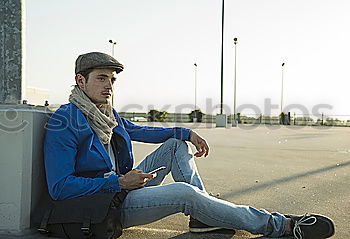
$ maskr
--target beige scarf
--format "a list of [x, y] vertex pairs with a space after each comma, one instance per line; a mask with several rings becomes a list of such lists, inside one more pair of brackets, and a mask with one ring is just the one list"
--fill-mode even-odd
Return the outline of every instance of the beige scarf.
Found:
[[106, 104], [97, 104], [99, 105], [94, 104], [82, 90], [77, 86], [75, 86], [71, 93], [69, 97], [69, 101], [78, 107], [87, 118], [89, 124], [94, 131], [97, 135], [103, 144], [108, 144], [110, 141], [112, 136], [113, 130], [118, 124], [115, 118], [112, 110], [112, 106], [110, 101]]

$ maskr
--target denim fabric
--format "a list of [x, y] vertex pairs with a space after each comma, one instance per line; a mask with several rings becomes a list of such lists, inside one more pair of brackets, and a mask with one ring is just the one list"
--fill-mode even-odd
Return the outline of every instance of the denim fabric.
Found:
[[[145, 187], [135, 190], [130, 191], [122, 205], [122, 224], [124, 228], [150, 223], [165, 217], [169, 215], [181, 212], [186, 215], [190, 215], [195, 218], [208, 225], [222, 228], [246, 230], [254, 234], [261, 234], [272, 237], [278, 237], [284, 234], [285, 230], [286, 219], [282, 214], [276, 213], [270, 213], [265, 210], [259, 210], [249, 206], [237, 205], [211, 196], [206, 192], [202, 181], [200, 177], [190, 148], [186, 142], [176, 139], [169, 139], [156, 150], [144, 159], [136, 168], [147, 172], [164, 165], [167, 169], [158, 173], [157, 177], [148, 182]], [[171, 173], [175, 183], [161, 185], [167, 173]]]

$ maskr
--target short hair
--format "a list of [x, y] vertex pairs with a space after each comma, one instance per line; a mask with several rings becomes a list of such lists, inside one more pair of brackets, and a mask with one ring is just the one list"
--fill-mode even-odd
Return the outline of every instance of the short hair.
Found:
[[95, 69], [90, 68], [92, 69], [88, 69], [84, 71], [82, 71], [76, 74], [81, 74], [85, 79], [87, 83], [89, 76], [89, 74]]

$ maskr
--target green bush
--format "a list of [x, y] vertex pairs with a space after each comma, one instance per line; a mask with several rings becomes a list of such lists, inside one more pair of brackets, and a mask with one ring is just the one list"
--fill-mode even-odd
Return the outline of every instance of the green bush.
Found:
[[164, 111], [161, 111], [153, 109], [148, 112], [148, 121], [153, 122], [164, 122], [167, 116], [168, 116], [168, 112]]
[[200, 111], [202, 110], [199, 109], [191, 111], [191, 113], [189, 113], [190, 121], [193, 122], [193, 120], [195, 117], [196, 115], [197, 121], [198, 122], [202, 122], [202, 120], [204, 113]]

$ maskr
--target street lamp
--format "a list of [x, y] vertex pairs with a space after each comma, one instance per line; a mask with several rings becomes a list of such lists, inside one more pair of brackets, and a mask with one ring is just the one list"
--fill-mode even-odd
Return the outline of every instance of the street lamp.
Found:
[[114, 56], [114, 47], [116, 44], [117, 43], [112, 40], [108, 40], [110, 41], [108, 42], [112, 44], [112, 56]]
[[[116, 44], [116, 42], [112, 40], [109, 40], [109, 44], [110, 42], [112, 46], [112, 55], [114, 58], [114, 47]], [[111, 98], [112, 106], [114, 106], [114, 96], [112, 93], [112, 100]]]
[[226, 127], [227, 125], [227, 118], [225, 114], [223, 114], [223, 73], [223, 65], [224, 57], [223, 59], [224, 49], [224, 0], [222, 0], [222, 18], [221, 25], [222, 29], [221, 36], [221, 93], [220, 110], [220, 114], [217, 114], [216, 117], [216, 127]]
[[237, 63], [236, 65], [237, 59], [237, 42], [238, 42], [237, 38], [234, 38], [234, 60], [235, 58], [234, 67], [234, 96], [233, 115], [232, 126], [235, 127], [236, 127], [238, 123], [237, 119], [236, 106], [236, 69]]
[[281, 93], [281, 106], [280, 104], [281, 109], [281, 113], [283, 113], [283, 98], [284, 84], [284, 67], [285, 63], [282, 63], [282, 78]]
[[197, 108], [197, 65], [198, 64], [194, 63], [195, 71], [195, 102], [194, 113], [193, 122], [197, 122], [197, 110], [196, 112]]
[[222, 0], [222, 24], [221, 41], [221, 96], [220, 111], [221, 116], [223, 113], [223, 64], [224, 58], [223, 60], [224, 48], [224, 0]]

